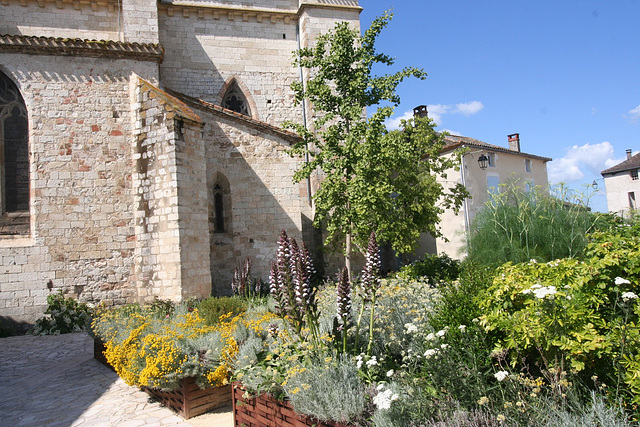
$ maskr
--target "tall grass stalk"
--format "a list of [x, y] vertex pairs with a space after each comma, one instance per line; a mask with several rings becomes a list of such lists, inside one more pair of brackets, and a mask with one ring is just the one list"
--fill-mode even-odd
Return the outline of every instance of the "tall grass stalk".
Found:
[[483, 265], [496, 265], [511, 261], [515, 263], [524, 262], [534, 259], [538, 261], [548, 261], [560, 258], [580, 256], [587, 243], [587, 233], [593, 231], [599, 220], [599, 215], [592, 213], [588, 207], [590, 195], [574, 192], [562, 184], [552, 190], [551, 195], [538, 186], [527, 192], [518, 181], [500, 185], [500, 192], [494, 195], [477, 214], [472, 224], [470, 239], [470, 257]]

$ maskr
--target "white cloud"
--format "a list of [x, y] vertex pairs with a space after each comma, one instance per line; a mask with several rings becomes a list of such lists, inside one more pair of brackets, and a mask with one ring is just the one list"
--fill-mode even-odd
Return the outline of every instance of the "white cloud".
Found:
[[616, 159], [614, 156], [614, 148], [610, 142], [605, 141], [597, 144], [587, 144], [580, 146], [575, 145], [568, 149], [564, 157], [556, 159], [548, 163], [549, 181], [554, 184], [561, 182], [569, 183], [578, 181], [584, 178], [586, 174], [599, 177], [601, 171], [620, 163], [623, 159]]
[[407, 120], [413, 117], [413, 110], [410, 110], [405, 112], [405, 113], [398, 117], [395, 117], [395, 112], [394, 114], [391, 118], [387, 119], [385, 123], [388, 130], [396, 130], [400, 128], [401, 121], [403, 120]]
[[[468, 116], [475, 114], [482, 110], [485, 106], [479, 101], [471, 101], [464, 103], [459, 103], [454, 106], [442, 104], [433, 104], [427, 105], [428, 115], [438, 126], [442, 123], [443, 116], [447, 114], [461, 114]], [[413, 117], [413, 109], [405, 112], [400, 116], [396, 117], [396, 115], [393, 116], [386, 121], [387, 128], [390, 130], [399, 128], [401, 120], [406, 120]], [[451, 131], [448, 131], [453, 134], [458, 134]]]
[[632, 122], [636, 122], [640, 120], [640, 105], [638, 105], [638, 106], [632, 109], [627, 113], [629, 115], [624, 117], [628, 117]]
[[479, 101], [470, 101], [472, 102], [462, 103], [456, 104], [456, 107], [454, 111], [462, 114], [467, 116], [475, 114], [484, 108], [484, 105]]

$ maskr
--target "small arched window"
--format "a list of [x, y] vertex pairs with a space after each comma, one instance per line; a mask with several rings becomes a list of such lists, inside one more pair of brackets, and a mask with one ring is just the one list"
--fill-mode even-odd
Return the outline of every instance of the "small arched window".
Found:
[[0, 71], [0, 175], [1, 189], [0, 198], [2, 215], [0, 222], [2, 234], [20, 234], [28, 232], [29, 192], [29, 163], [27, 110], [23, 99], [16, 85], [4, 74]]
[[225, 227], [224, 212], [225, 214], [224, 205], [224, 196], [223, 191], [220, 185], [216, 184], [214, 188], [214, 195], [213, 193], [214, 201], [214, 213], [215, 217], [214, 228], [214, 232], [219, 233], [225, 232]]
[[247, 116], [251, 116], [247, 100], [243, 93], [236, 82], [234, 81], [228, 88], [224, 95], [222, 99], [222, 107], [223, 107], [236, 112]]

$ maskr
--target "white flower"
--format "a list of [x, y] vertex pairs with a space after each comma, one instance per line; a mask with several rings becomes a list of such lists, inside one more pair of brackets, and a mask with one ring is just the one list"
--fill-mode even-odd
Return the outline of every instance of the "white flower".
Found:
[[615, 278], [615, 284], [617, 285], [626, 284], [630, 284], [630, 281], [619, 276]]
[[524, 290], [520, 293], [527, 295], [525, 294], [530, 294], [532, 292], [530, 288], [528, 289]]
[[436, 336], [441, 337], [443, 337], [445, 335], [446, 331], [445, 330], [441, 330], [437, 332], [436, 335]]
[[466, 325], [459, 325], [458, 328], [461, 332], [465, 332], [466, 328]]
[[539, 284], [535, 284], [531, 286], [531, 289], [539, 289], [543, 287]]
[[386, 374], [387, 377], [392, 377], [394, 374], [394, 370], [392, 369], [393, 370], [389, 370]]
[[418, 330], [417, 326], [416, 326], [412, 323], [408, 323], [404, 325], [407, 332], [408, 333], [412, 333], [417, 331]]
[[553, 295], [557, 293], [556, 287], [554, 286], [550, 286], [546, 287], [543, 287], [533, 290], [534, 295], [538, 298], [542, 299], [548, 296], [549, 296]]
[[399, 398], [399, 396], [389, 389], [387, 389], [378, 393], [373, 399], [373, 403], [381, 410], [387, 410], [391, 408], [391, 403]]
[[448, 348], [449, 345], [447, 344], [442, 344], [441, 347], [441, 349], [445, 349]]
[[429, 333], [426, 337], [426, 340], [429, 341], [435, 339], [435, 335], [433, 333]]
[[504, 380], [509, 374], [507, 371], [499, 371], [494, 374], [494, 376], [499, 382]]
[[633, 299], [637, 299], [638, 297], [638, 295], [632, 292], [626, 292], [621, 295], [622, 299], [626, 302]]
[[362, 360], [358, 360], [356, 364], [357, 369], [360, 369], [362, 366], [363, 362]]
[[384, 384], [380, 383], [382, 384], [378, 384], [376, 388], [378, 391], [382, 391], [380, 390], [384, 389]]
[[372, 356], [371, 359], [366, 362], [367, 367], [377, 366], [376, 365], [378, 364], [375, 356]]
[[530, 263], [535, 264], [537, 263], [537, 260], [535, 259], [530, 259]]
[[429, 349], [424, 353], [424, 357], [428, 359], [429, 358], [437, 353], [438, 350], [436, 349]]

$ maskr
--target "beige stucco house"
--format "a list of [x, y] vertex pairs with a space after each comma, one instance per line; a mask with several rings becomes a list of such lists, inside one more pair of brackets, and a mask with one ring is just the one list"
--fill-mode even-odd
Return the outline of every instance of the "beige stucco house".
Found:
[[640, 182], [639, 178], [640, 166], [640, 153], [632, 155], [632, 149], [626, 150], [627, 159], [616, 165], [601, 172], [605, 183], [608, 211], [624, 216], [628, 216], [632, 211], [638, 210], [638, 199], [640, 199]]
[[508, 135], [508, 147], [502, 147], [477, 140], [469, 137], [450, 135], [446, 136], [446, 145], [441, 155], [452, 156], [457, 149], [464, 149], [465, 153], [462, 157], [460, 171], [448, 169], [446, 180], [442, 182], [447, 187], [461, 182], [472, 196], [465, 200], [461, 210], [456, 214], [451, 209], [444, 212], [440, 225], [444, 238], [435, 239], [427, 234], [421, 239], [420, 250], [416, 255], [421, 256], [425, 253], [446, 254], [455, 259], [463, 258], [467, 252], [467, 233], [476, 213], [489, 199], [491, 193], [499, 190], [499, 185], [512, 181], [517, 182], [526, 189], [538, 186], [547, 191], [548, 187], [547, 163], [552, 159], [523, 152], [520, 147], [520, 137], [518, 133]]

